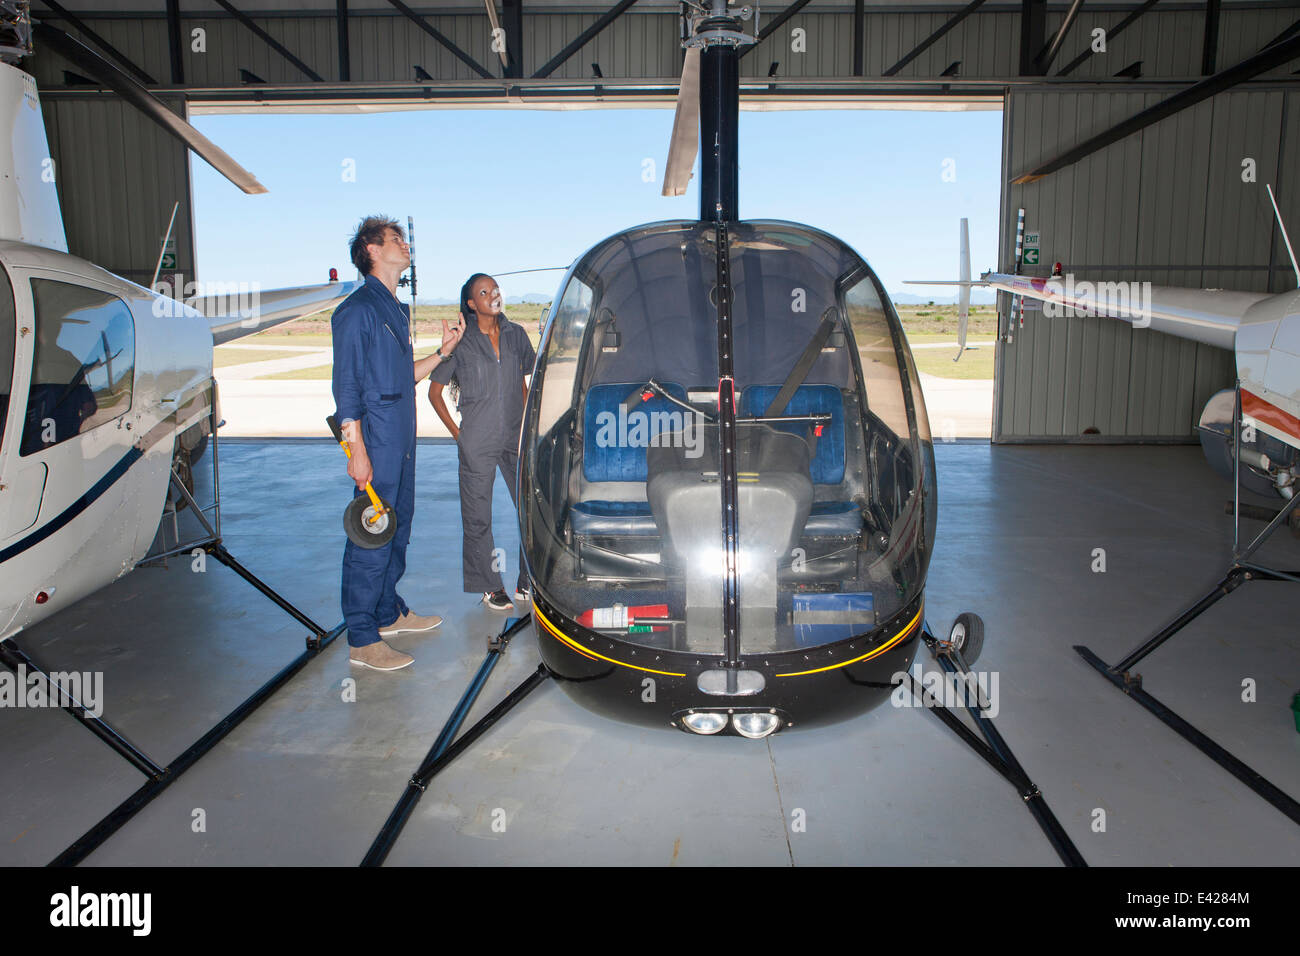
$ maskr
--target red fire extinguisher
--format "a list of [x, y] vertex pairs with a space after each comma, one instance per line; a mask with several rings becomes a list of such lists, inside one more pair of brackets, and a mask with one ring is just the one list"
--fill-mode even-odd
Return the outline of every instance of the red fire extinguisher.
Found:
[[595, 630], [616, 629], [625, 629], [637, 625], [638, 619], [645, 618], [664, 618], [668, 616], [668, 608], [666, 604], [636, 606], [617, 604], [611, 607], [596, 608], [584, 612], [577, 617], [577, 621], [584, 626]]

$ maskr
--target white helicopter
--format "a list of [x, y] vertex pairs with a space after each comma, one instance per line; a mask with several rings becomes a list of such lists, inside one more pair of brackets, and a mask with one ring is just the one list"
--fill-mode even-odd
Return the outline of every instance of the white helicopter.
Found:
[[204, 448], [213, 421], [218, 421], [213, 346], [334, 306], [361, 284], [350, 282], [259, 292], [252, 305], [223, 310], [222, 296], [176, 302], [68, 253], [55, 184], [46, 175], [49, 153], [35, 80], [13, 64], [32, 52], [32, 34], [157, 120], [247, 193], [266, 192], [254, 177], [135, 82], [69, 36], [44, 24], [30, 24], [25, 6], [0, 15], [0, 128], [8, 132], [12, 149], [0, 154], [0, 477], [0, 640], [6, 639], [128, 573], [149, 553], [166, 506], [173, 466], [184, 475]]

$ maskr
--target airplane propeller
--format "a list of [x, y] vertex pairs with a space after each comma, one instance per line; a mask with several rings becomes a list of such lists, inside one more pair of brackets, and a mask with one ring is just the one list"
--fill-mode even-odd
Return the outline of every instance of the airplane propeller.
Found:
[[246, 194], [264, 194], [268, 190], [248, 171], [193, 126], [177, 115], [140, 83], [64, 31], [44, 23], [33, 21], [33, 35], [41, 44], [57, 53], [148, 116], [201, 157]]

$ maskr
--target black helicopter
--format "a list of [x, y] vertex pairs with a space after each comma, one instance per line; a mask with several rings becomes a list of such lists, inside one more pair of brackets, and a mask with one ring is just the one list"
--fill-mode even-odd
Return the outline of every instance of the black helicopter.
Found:
[[[1087, 865], [993, 724], [971, 668], [983, 645], [983, 621], [962, 613], [942, 641], [925, 624], [923, 591], [937, 523], [934, 453], [917, 372], [898, 315], [873, 271], [851, 248], [824, 232], [792, 222], [737, 220], [738, 46], [752, 41], [724, 0], [688, 1], [683, 15], [686, 56], [664, 194], [683, 194], [700, 134], [704, 143], [700, 220], [652, 223], [611, 236], [574, 261], [563, 281], [543, 333], [521, 435], [518, 505], [522, 544], [532, 583], [532, 613], [507, 621], [362, 861], [381, 866], [434, 777], [551, 677], [583, 706], [618, 720], [698, 734], [756, 738], [853, 717], [906, 688], [1014, 787], [1065, 864]], [[542, 659], [535, 671], [463, 733], [461, 729], [507, 644], [533, 620]], [[980, 735], [908, 673], [922, 643], [932, 652]]]
[[[937, 503], [933, 447], [918, 376], [899, 318], [876, 274], [851, 248], [824, 232], [794, 222], [737, 220], [738, 47], [751, 40], [723, 0], [717, 0], [691, 22], [664, 194], [684, 193], [699, 135], [703, 142], [700, 220], [652, 223], [611, 236], [577, 259], [564, 279], [543, 333], [522, 432], [519, 516], [543, 661], [571, 696], [592, 710], [623, 720], [704, 734], [733, 733], [752, 738], [848, 718], [880, 704], [913, 661], [924, 622], [923, 591], [935, 534]], [[973, 662], [983, 624], [966, 614], [954, 638]]]

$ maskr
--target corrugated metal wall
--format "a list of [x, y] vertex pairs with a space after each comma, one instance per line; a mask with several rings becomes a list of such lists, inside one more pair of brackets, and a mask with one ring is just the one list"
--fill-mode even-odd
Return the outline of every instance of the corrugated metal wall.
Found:
[[[69, 100], [42, 94], [41, 102], [51, 153], [55, 159], [56, 181], [70, 251], [132, 281], [147, 286], [151, 280], [174, 202], [180, 203], [173, 229], [177, 269], [183, 276], [182, 285], [193, 277], [193, 241], [189, 168], [185, 148], [139, 112], [115, 98]], [[183, 106], [179, 98], [169, 98], [169, 105], [179, 113]]]
[[[417, 63], [436, 80], [467, 80], [477, 75], [437, 41], [396, 11], [352, 13], [349, 22], [352, 82], [412, 81]], [[631, 7], [552, 74], [561, 78], [589, 78], [595, 61], [606, 77], [671, 78], [681, 71], [677, 16], [673, 10]], [[186, 9], [181, 21], [184, 83], [201, 87], [241, 86], [239, 69], [247, 69], [269, 83], [300, 83], [306, 76], [225, 12], [196, 15]], [[1157, 6], [1108, 44], [1106, 55], [1089, 57], [1071, 76], [1080, 79], [1109, 77], [1139, 59], [1146, 78], [1199, 76], [1204, 11], [1172, 2], [1167, 10]], [[744, 57], [743, 75], [764, 77], [774, 61], [781, 77], [847, 77], [853, 75], [853, 15], [851, 6], [825, 10], [812, 3]], [[989, 3], [957, 26], [899, 72], [899, 77], [936, 77], [956, 60], [962, 78], [1008, 78], [1018, 75], [1019, 5]], [[869, 6], [865, 19], [864, 76], [878, 77], [964, 5], [915, 9]], [[327, 81], [339, 80], [336, 22], [331, 4], [322, 3], [320, 14], [253, 15], [253, 21]], [[148, 15], [84, 16], [85, 22], [163, 84], [171, 84], [166, 22], [157, 12]], [[1259, 49], [1300, 16], [1295, 7], [1225, 5], [1221, 17], [1217, 64], [1226, 67]], [[598, 18], [598, 13], [545, 12], [525, 9], [524, 73], [529, 76]], [[443, 13], [418, 5], [427, 22], [497, 77], [502, 70], [492, 49], [489, 23], [483, 11]], [[1093, 27], [1113, 28], [1125, 15], [1125, 9], [1091, 3], [1083, 8], [1057, 59], [1058, 68], [1087, 48]], [[41, 87], [62, 86], [65, 63], [56, 56], [37, 54], [30, 64]], [[1059, 24], [1064, 3], [1051, 8], [1046, 20], [1049, 37]], [[192, 50], [194, 29], [206, 30], [206, 51]], [[795, 29], [804, 31], [802, 51], [791, 49]], [[765, 7], [762, 22], [771, 21], [780, 7]], [[1283, 66], [1269, 75], [1286, 78], [1290, 71]]]
[[[1158, 123], [1034, 184], [1006, 187], [1003, 206], [1001, 265], [1008, 269], [1013, 260], [1017, 208], [1026, 209], [1026, 230], [1041, 233], [1041, 275], [1057, 260], [1078, 278], [1145, 280], [1160, 285], [1281, 291], [1294, 283], [1278, 243], [1264, 184], [1273, 183], [1289, 222], [1300, 222], [1300, 182], [1291, 172], [1298, 154], [1293, 124], [1299, 120], [1300, 94], [1263, 91], [1228, 92]], [[1031, 312], [999, 354], [1000, 393], [995, 422], [996, 441], [1076, 437], [1091, 427], [1110, 439], [1172, 439], [1190, 437], [1205, 401], [1218, 389], [1232, 385], [1234, 369], [1231, 353], [1100, 318], [1050, 318]], [[1011, 93], [1007, 105], [1005, 162], [1007, 179], [1162, 99], [1158, 93], [1068, 93], [1027, 91]], [[1243, 161], [1255, 160], [1256, 182], [1243, 182]]]

